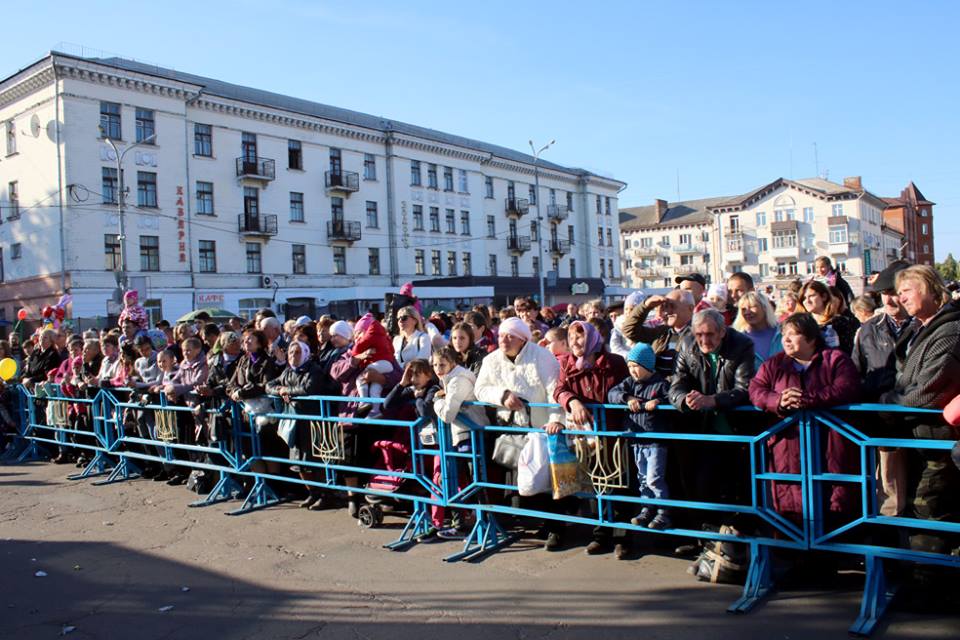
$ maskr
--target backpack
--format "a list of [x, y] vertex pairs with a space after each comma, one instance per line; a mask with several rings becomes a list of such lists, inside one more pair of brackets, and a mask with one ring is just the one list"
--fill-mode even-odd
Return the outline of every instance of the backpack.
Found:
[[[736, 584], [744, 584], [750, 561], [749, 547], [743, 544], [726, 541], [707, 541], [703, 546], [703, 550], [687, 571], [701, 581], [713, 583]], [[740, 535], [738, 530], [731, 526], [724, 525], [719, 528], [719, 533], [729, 535]]]

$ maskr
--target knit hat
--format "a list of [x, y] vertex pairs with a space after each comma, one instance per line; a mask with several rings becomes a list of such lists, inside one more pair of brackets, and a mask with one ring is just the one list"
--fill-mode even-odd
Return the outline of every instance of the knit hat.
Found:
[[308, 324], [313, 321], [309, 316], [303, 315], [296, 319], [295, 324], [296, 327], [303, 326]]
[[532, 340], [532, 334], [530, 328], [524, 321], [517, 317], [511, 317], [502, 321], [499, 325], [499, 333], [507, 334], [528, 341]]
[[337, 335], [347, 340], [351, 340], [353, 336], [353, 331], [351, 327], [347, 322], [341, 320], [336, 322], [331, 325], [329, 330], [331, 335]]
[[652, 348], [649, 344], [640, 342], [633, 347], [628, 354], [627, 358], [628, 362], [633, 362], [638, 364], [647, 370], [653, 372], [655, 369], [655, 354]]
[[726, 284], [718, 282], [719, 283], [712, 283], [708, 289], [706, 297], [709, 298], [715, 298], [728, 299], [728, 288]]

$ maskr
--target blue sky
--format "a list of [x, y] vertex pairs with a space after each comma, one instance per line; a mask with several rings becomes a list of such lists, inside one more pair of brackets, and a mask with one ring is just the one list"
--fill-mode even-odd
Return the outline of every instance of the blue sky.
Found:
[[173, 0], [161, 3], [20, 3], [0, 42], [0, 71], [5, 77], [64, 41], [173, 68], [418, 124], [523, 150], [528, 140], [557, 142], [544, 159], [584, 167], [628, 182], [620, 206], [645, 205], [660, 197], [672, 200], [685, 199], [742, 193], [780, 177], [812, 177], [816, 172], [813, 142], [817, 143], [820, 170], [835, 180], [860, 174], [866, 188], [881, 196], [896, 196], [910, 179], [935, 203], [936, 254], [941, 260], [949, 250], [960, 257], [960, 124], [958, 120], [960, 3], [934, 2], [661, 2], [314, 2], [287, 0], [186, 3]]

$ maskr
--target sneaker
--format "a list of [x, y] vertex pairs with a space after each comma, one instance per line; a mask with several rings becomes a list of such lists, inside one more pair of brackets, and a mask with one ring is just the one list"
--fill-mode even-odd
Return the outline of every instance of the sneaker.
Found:
[[549, 532], [544, 545], [544, 550], [551, 552], [560, 551], [562, 547], [562, 539], [560, 534], [555, 532]]
[[609, 542], [596, 540], [592, 540], [586, 547], [585, 552], [588, 555], [598, 555], [608, 553], [612, 550]]
[[373, 403], [367, 403], [365, 402], [358, 405], [354, 413], [354, 417], [359, 418], [366, 418], [370, 414], [374, 407]]
[[187, 477], [182, 475], [174, 475], [165, 483], [169, 486], [179, 486], [185, 484], [187, 480]]
[[631, 524], [642, 527], [646, 527], [653, 518], [655, 513], [648, 507], [644, 507], [639, 514], [631, 519]]
[[437, 531], [436, 536], [441, 539], [446, 540], [463, 540], [467, 535], [459, 528], [451, 526], [451, 527], [444, 528]]
[[670, 517], [664, 513], [658, 513], [647, 525], [649, 529], [660, 530], [671, 528], [672, 524]]
[[299, 507], [307, 509], [311, 508], [315, 503], [321, 499], [320, 495], [310, 495], [299, 503]]
[[165, 471], [161, 471], [155, 475], [152, 480], [156, 482], [165, 482], [169, 480], [171, 476]]
[[627, 543], [617, 543], [614, 548], [614, 555], [617, 560], [624, 560], [629, 559], [632, 550], [630, 545]]
[[440, 530], [433, 526], [432, 526], [423, 533], [415, 537], [415, 541], [418, 543], [427, 542], [436, 539]]

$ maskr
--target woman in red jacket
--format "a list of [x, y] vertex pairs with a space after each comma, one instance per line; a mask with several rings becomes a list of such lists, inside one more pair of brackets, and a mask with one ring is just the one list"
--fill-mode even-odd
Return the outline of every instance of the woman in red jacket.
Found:
[[[857, 401], [859, 392], [859, 378], [857, 370], [849, 356], [837, 349], [825, 348], [823, 337], [816, 320], [809, 313], [794, 313], [785, 320], [782, 327], [783, 351], [765, 361], [748, 387], [752, 403], [759, 408], [782, 417], [801, 409], [827, 408]], [[800, 473], [800, 445], [798, 428], [790, 427], [768, 440], [767, 444], [771, 454], [771, 467], [775, 473]], [[826, 469], [829, 473], [859, 473], [859, 459], [857, 447], [831, 428], [827, 436]], [[797, 483], [772, 482], [772, 503], [777, 511], [799, 522], [803, 512], [801, 485]], [[856, 494], [851, 485], [834, 485], [831, 490], [829, 512], [836, 514], [848, 512], [855, 503]]]
[[[594, 430], [592, 413], [585, 405], [605, 403], [610, 390], [624, 380], [629, 374], [626, 363], [622, 357], [607, 351], [601, 333], [590, 322], [576, 321], [569, 326], [567, 335], [570, 352], [559, 355], [560, 372], [554, 395], [555, 399], [567, 413], [567, 428]], [[622, 558], [628, 555], [629, 549], [624, 531], [598, 526], [593, 530], [593, 540], [587, 547], [586, 552], [591, 555], [608, 552], [613, 549], [617, 557]], [[614, 513], [615, 517], [629, 517], [625, 510], [623, 514]], [[615, 548], [613, 543], [614, 533], [618, 533]]]

